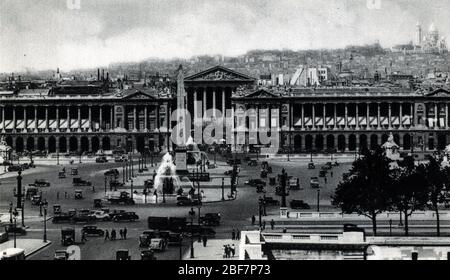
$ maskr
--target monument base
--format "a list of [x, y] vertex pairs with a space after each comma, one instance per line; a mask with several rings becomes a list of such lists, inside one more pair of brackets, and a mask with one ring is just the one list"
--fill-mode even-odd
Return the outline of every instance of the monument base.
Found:
[[280, 218], [288, 218], [288, 208], [286, 207], [280, 207]]
[[188, 174], [187, 163], [187, 149], [184, 147], [179, 147], [175, 149], [175, 157], [176, 173], [179, 174]]

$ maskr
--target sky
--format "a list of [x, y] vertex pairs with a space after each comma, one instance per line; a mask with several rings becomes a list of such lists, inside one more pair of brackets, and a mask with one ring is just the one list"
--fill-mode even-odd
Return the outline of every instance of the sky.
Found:
[[350, 45], [372, 44], [378, 41], [385, 47], [408, 42], [414, 38], [417, 22], [421, 22], [425, 31], [433, 21], [444, 37], [450, 36], [450, 1], [446, 0], [234, 0], [0, 0], [0, 73], [29, 70], [43, 70], [59, 68], [64, 71], [83, 68], [105, 67], [112, 62], [135, 62], [151, 57], [167, 59], [176, 57], [187, 58], [198, 55], [219, 55], [232, 56], [241, 55], [252, 49], [290, 49], [294, 50], [328, 48], [340, 48]]

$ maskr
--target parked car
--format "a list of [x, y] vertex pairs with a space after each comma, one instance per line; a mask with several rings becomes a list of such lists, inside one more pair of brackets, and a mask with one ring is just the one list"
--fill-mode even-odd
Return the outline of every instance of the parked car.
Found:
[[39, 195], [34, 195], [31, 199], [32, 206], [33, 205], [40, 205], [41, 201], [42, 201], [42, 197]]
[[264, 201], [266, 205], [277, 206], [278, 206], [280, 202], [277, 200], [276, 200], [272, 197], [264, 197]]
[[204, 225], [211, 226], [218, 226], [220, 225], [221, 217], [220, 213], [206, 213], [204, 216], [200, 217], [200, 223]]
[[89, 223], [94, 221], [96, 219], [88, 215], [76, 214], [71, 219], [71, 223], [75, 224], [78, 223]]
[[310, 206], [302, 200], [292, 200], [290, 203], [290, 207], [293, 209], [310, 209]]
[[72, 221], [72, 219], [73, 215], [71, 215], [68, 213], [60, 213], [59, 215], [55, 215], [52, 219], [52, 223], [68, 223]]
[[104, 211], [98, 210], [94, 210], [96, 211], [91, 211], [89, 215], [97, 220], [102, 221], [107, 221], [111, 220], [110, 214], [109, 214]]
[[299, 178], [291, 178], [291, 180], [290, 178], [288, 182], [289, 188], [289, 189], [294, 190], [299, 190], [301, 189], [300, 184]]
[[35, 179], [34, 186], [39, 187], [50, 187], [51, 184], [47, 181], [44, 179], [37, 179], [36, 181]]
[[319, 173], [319, 177], [324, 178], [322, 177], [326, 177], [327, 171], [328, 170], [320, 170]]
[[319, 188], [320, 186], [318, 177], [311, 177], [310, 180], [310, 184], [311, 188]]
[[119, 163], [120, 162], [124, 162], [125, 160], [126, 159], [122, 156], [117, 156], [114, 158], [114, 162]]
[[127, 221], [135, 221], [139, 219], [139, 216], [134, 212], [124, 212], [126, 213], [121, 213], [117, 215], [114, 216], [113, 220], [114, 222]]
[[152, 250], [145, 250], [141, 251], [141, 260], [156, 260], [156, 257], [154, 255], [154, 251]]
[[74, 179], [73, 177], [73, 186], [90, 186], [93, 184], [90, 181], [84, 180], [79, 177], [75, 177]]
[[106, 157], [105, 156], [101, 156], [96, 158], [96, 163], [107, 163], [108, 161]]
[[245, 185], [249, 185], [255, 187], [258, 185], [261, 185], [266, 186], [266, 182], [264, 180], [260, 179], [250, 179], [245, 182]]
[[22, 171], [22, 166], [18, 165], [12, 165], [8, 167], [8, 172], [15, 172]]
[[56, 250], [54, 254], [54, 260], [68, 260], [69, 256], [69, 253], [65, 250]]
[[215, 236], [216, 234], [215, 230], [214, 229], [210, 227], [206, 227], [201, 225], [196, 224], [190, 225], [192, 224], [187, 224], [185, 230], [185, 234], [188, 236], [192, 236], [196, 237], [201, 236], [205, 236], [211, 238]]
[[83, 226], [82, 231], [83, 232], [87, 235], [102, 236], [104, 236], [105, 233], [103, 229], [100, 229], [95, 226]]
[[78, 168], [72, 168], [71, 171], [71, 175], [75, 176], [78, 175]]
[[75, 229], [73, 228], [64, 228], [62, 229], [61, 230], [61, 242], [63, 246], [69, 246], [74, 244], [75, 242]]
[[259, 183], [256, 187], [256, 192], [259, 193], [264, 193], [266, 192], [265, 189], [264, 185], [260, 184]]
[[166, 250], [166, 247], [167, 245], [164, 239], [160, 238], [154, 238], [150, 240], [149, 249], [152, 250], [157, 251], [161, 251], [161, 252]]
[[108, 213], [110, 217], [111, 220], [113, 220], [115, 216], [116, 216], [120, 214], [126, 213], [126, 211], [124, 210], [114, 210]]
[[111, 169], [109, 170], [104, 173], [104, 176], [119, 176], [119, 173], [118, 169]]
[[9, 238], [8, 233], [4, 232], [1, 232], [0, 235], [0, 244], [5, 242], [9, 240]]
[[17, 235], [26, 235], [27, 233], [26, 229], [20, 226], [19, 226], [12, 224], [7, 224], [5, 227], [5, 232], [9, 235], [13, 235], [15, 233]]
[[194, 206], [199, 205], [200, 201], [197, 199], [192, 199], [188, 197], [184, 196], [181, 196], [177, 197], [177, 206]]
[[315, 164], [311, 162], [311, 163], [308, 164], [308, 169], [315, 169]]

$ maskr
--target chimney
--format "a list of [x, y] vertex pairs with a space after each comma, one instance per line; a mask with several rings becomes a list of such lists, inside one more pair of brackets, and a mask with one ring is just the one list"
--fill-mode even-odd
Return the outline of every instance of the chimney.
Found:
[[100, 81], [100, 70], [98, 67], [97, 72], [97, 81]]
[[102, 70], [102, 80], [103, 82], [105, 78], [105, 74], [104, 76], [105, 72], [103, 68]]
[[109, 80], [109, 72], [107, 72], [107, 78], [106, 78], [108, 82]]
[[21, 81], [21, 76], [19, 74], [18, 79], [19, 84]]
[[57, 74], [61, 73], [60, 72], [58, 67], [57, 70]]

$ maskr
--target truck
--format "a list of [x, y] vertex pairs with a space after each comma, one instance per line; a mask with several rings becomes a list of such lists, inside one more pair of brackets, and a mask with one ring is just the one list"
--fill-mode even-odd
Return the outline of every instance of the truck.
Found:
[[87, 181], [82, 179], [78, 177], [74, 177], [76, 178], [73, 178], [73, 186], [90, 186], [93, 184], [89, 181]]
[[120, 195], [118, 196], [112, 196], [108, 198], [108, 201], [112, 204], [118, 204], [133, 205], [135, 204], [134, 200], [131, 198], [128, 192], [120, 192]]

